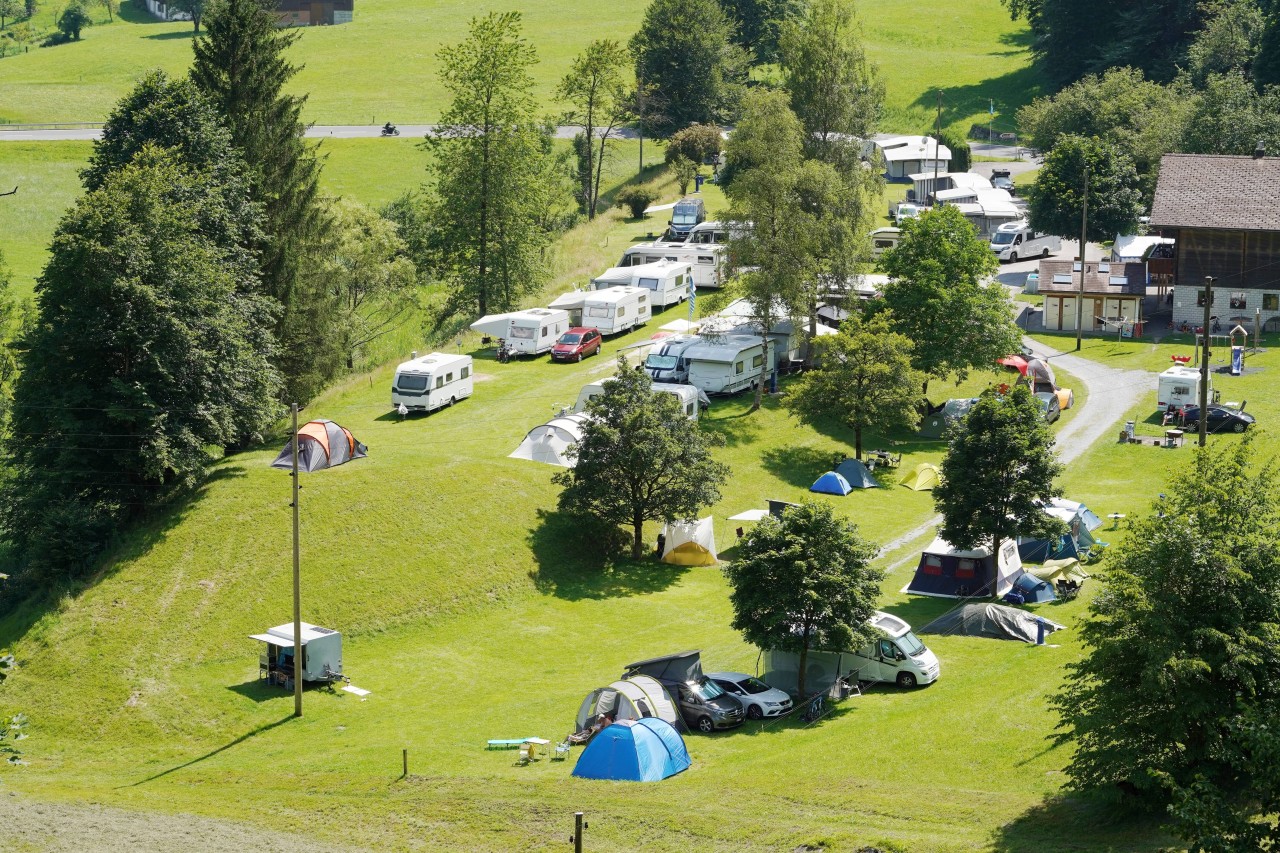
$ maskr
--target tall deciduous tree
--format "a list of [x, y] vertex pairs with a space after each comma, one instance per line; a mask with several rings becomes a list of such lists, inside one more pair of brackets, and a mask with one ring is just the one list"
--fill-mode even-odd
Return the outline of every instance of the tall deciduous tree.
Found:
[[1272, 464], [1258, 466], [1250, 439], [1220, 451], [1198, 451], [1190, 465], [1175, 473], [1151, 515], [1134, 522], [1134, 529], [1114, 559], [1085, 622], [1078, 626], [1088, 654], [1076, 664], [1068, 664], [1070, 675], [1054, 703], [1061, 715], [1060, 740], [1075, 745], [1067, 770], [1077, 790], [1118, 786], [1151, 804], [1167, 807], [1176, 831], [1198, 851], [1268, 850], [1279, 841], [1280, 783], [1275, 762], [1280, 756], [1280, 544], [1280, 493]]
[[907, 338], [893, 331], [887, 313], [880, 313], [865, 321], [855, 312], [843, 323], [839, 334], [820, 338], [816, 344], [821, 367], [805, 374], [799, 382], [789, 388], [784, 401], [786, 408], [803, 422], [812, 423], [828, 419], [846, 424], [854, 429], [856, 458], [862, 459], [864, 429], [872, 428], [881, 432], [897, 427], [914, 427], [919, 421], [919, 391], [923, 378], [911, 365], [912, 342]]
[[696, 422], [689, 420], [678, 401], [670, 394], [655, 392], [646, 373], [631, 368], [620, 356], [616, 375], [586, 407], [592, 417], [582, 425], [582, 439], [570, 450], [576, 461], [575, 467], [555, 476], [555, 482], [564, 487], [559, 499], [560, 508], [571, 513], [593, 516], [607, 523], [632, 527], [632, 558], [639, 559], [644, 551], [643, 522], [695, 518], [702, 509], [717, 502], [730, 469], [711, 458], [710, 450], [720, 436], [701, 432]]
[[30, 305], [19, 302], [10, 291], [10, 271], [2, 252], [0, 252], [0, 444], [5, 436], [13, 390], [18, 374], [18, 339], [30, 317]]
[[733, 40], [750, 54], [754, 64], [771, 64], [777, 61], [780, 32], [784, 25], [802, 12], [804, 5], [803, 0], [720, 0], [721, 5], [730, 17], [735, 26]]
[[193, 26], [193, 34], [198, 36], [200, 32], [200, 28], [204, 13], [207, 0], [170, 0], [169, 5], [175, 9], [185, 12], [190, 15]]
[[4, 29], [8, 19], [17, 19], [22, 13], [23, 7], [19, 0], [0, 0], [0, 29]]
[[624, 76], [630, 55], [618, 41], [605, 39], [593, 41], [582, 54], [576, 57], [557, 90], [557, 98], [571, 105], [561, 118], [561, 124], [582, 128], [584, 138], [579, 156], [582, 162], [579, 171], [581, 186], [579, 191], [583, 209], [592, 220], [598, 207], [603, 168], [609, 143], [617, 129], [631, 119], [630, 100], [633, 88]]
[[1012, 306], [1003, 288], [989, 280], [999, 266], [986, 242], [981, 240], [961, 212], [953, 206], [941, 206], [903, 224], [903, 241], [880, 260], [890, 280], [884, 289], [883, 302], [893, 313], [895, 328], [913, 342], [913, 366], [926, 375], [923, 392], [927, 394], [929, 377], [941, 379], [953, 374], [962, 380], [970, 370], [990, 368], [999, 358], [1019, 349], [1020, 333], [1012, 319]]
[[263, 241], [257, 248], [261, 258], [261, 287], [282, 306], [274, 330], [279, 347], [276, 364], [285, 380], [285, 394], [293, 401], [306, 402], [333, 376], [316, 368], [330, 356], [331, 342], [328, 329], [315, 324], [327, 316], [327, 305], [314, 303], [327, 297], [325, 289], [302, 286], [299, 281], [300, 262], [327, 226], [319, 200], [320, 163], [304, 137], [306, 126], [300, 116], [306, 97], [284, 93], [284, 87], [300, 69], [285, 58], [288, 48], [300, 37], [298, 32], [279, 29], [275, 12], [257, 0], [220, 0], [209, 7], [203, 19], [205, 34], [195, 40], [191, 79], [223, 116], [252, 174], [252, 199], [263, 206]]
[[879, 549], [861, 537], [855, 524], [837, 516], [829, 503], [806, 502], [786, 510], [780, 519], [766, 516], [740, 543], [738, 556], [725, 570], [732, 589], [729, 598], [734, 611], [733, 627], [748, 641], [764, 649], [774, 649], [799, 654], [798, 693], [805, 698], [808, 650], [856, 648], [873, 637], [867, 621], [873, 616], [883, 573], [871, 565]]
[[436, 180], [433, 203], [438, 273], [452, 285], [451, 310], [487, 313], [512, 307], [521, 295], [538, 289], [546, 275], [541, 249], [546, 245], [546, 235], [537, 225], [536, 201], [529, 192], [546, 154], [546, 129], [536, 123], [530, 69], [537, 57], [521, 34], [521, 15], [513, 12], [472, 19], [467, 40], [442, 49], [439, 54], [444, 84], [454, 97], [436, 133], [427, 139], [438, 155], [432, 167]]
[[723, 144], [722, 131], [718, 126], [711, 124], [695, 124], [678, 131], [672, 135], [668, 142], [665, 154], [666, 162], [670, 163], [675, 156], [683, 156], [696, 164], [702, 164], [720, 154]]
[[664, 138], [693, 123], [723, 123], [735, 117], [746, 81], [749, 57], [743, 49], [732, 42], [734, 24], [716, 0], [653, 0], [629, 45], [635, 61], [637, 84], [652, 95], [653, 109], [646, 110], [645, 129], [651, 135]]
[[85, 8], [82, 0], [73, 0], [65, 8], [59, 16], [56, 23], [57, 27], [67, 40], [80, 40], [82, 29], [92, 25], [92, 20]]
[[1087, 236], [1089, 240], [1107, 240], [1118, 234], [1133, 233], [1143, 209], [1137, 174], [1131, 159], [1122, 152], [1096, 138], [1063, 137], [1046, 157], [1035, 183], [1029, 191], [1029, 221], [1036, 230], [1065, 237], [1078, 236], [1081, 231], [1086, 165], [1088, 184]]
[[1193, 82], [1201, 87], [1210, 75], [1228, 73], [1249, 75], [1266, 27], [1265, 17], [1256, 0], [1213, 0], [1202, 6], [1207, 17], [1203, 28], [1196, 35], [1188, 50], [1188, 71]]
[[14, 391], [13, 430], [25, 438], [7, 447], [12, 477], [0, 506], [6, 535], [18, 546], [33, 577], [68, 577], [90, 562], [119, 527], [203, 476], [213, 448], [222, 448], [266, 427], [276, 416], [277, 374], [271, 366], [270, 304], [250, 282], [257, 273], [256, 258], [242, 247], [219, 243], [217, 223], [227, 216], [220, 190], [169, 151], [146, 148], [77, 203], [58, 226], [49, 261], [37, 284], [38, 319], [23, 340], [22, 370]]
[[802, 17], [789, 21], [783, 28], [779, 46], [784, 86], [790, 97], [792, 108], [805, 127], [806, 153], [848, 171], [858, 167], [857, 139], [868, 138], [874, 131], [883, 107], [884, 85], [873, 66], [867, 60], [852, 0], [814, 0]]
[[[1054, 441], [1041, 412], [1038, 399], [1021, 384], [1002, 397], [988, 388], [972, 407], [963, 423], [953, 428], [941, 467], [941, 482], [933, 491], [935, 506], [943, 518], [940, 533], [945, 540], [962, 550], [988, 546], [996, 556], [1004, 543], [1021, 535], [1046, 536], [1061, 532], [1061, 524], [1044, 512], [1045, 503], [1062, 493], [1053, 483], [1062, 467], [1052, 452]], [[996, 595], [996, 589], [975, 590], [975, 594]]]
[[1266, 86], [1260, 93], [1253, 84], [1238, 73], [1211, 74], [1192, 100], [1191, 110], [1186, 122], [1179, 151], [1188, 153], [1242, 155], [1252, 154], [1260, 141], [1270, 153], [1280, 149], [1280, 86]]

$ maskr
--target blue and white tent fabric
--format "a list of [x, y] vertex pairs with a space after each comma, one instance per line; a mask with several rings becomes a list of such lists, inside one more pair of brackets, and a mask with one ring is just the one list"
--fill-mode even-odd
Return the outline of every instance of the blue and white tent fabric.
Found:
[[579, 758], [572, 775], [581, 778], [626, 781], [659, 781], [683, 771], [692, 764], [681, 735], [673, 726], [662, 720], [650, 717], [637, 720], [627, 720], [609, 725], [593, 738]]
[[1096, 543], [1091, 533], [1102, 525], [1101, 519], [1082, 503], [1054, 497], [1045, 508], [1045, 513], [1062, 521], [1068, 526], [1068, 531], [1056, 539], [1040, 539], [1020, 536], [1018, 543], [1019, 555], [1024, 562], [1042, 563], [1050, 559], [1076, 559]]
[[811, 486], [810, 491], [818, 493], [844, 496], [851, 492], [852, 488], [847, 480], [837, 472], [832, 471], [824, 474]]

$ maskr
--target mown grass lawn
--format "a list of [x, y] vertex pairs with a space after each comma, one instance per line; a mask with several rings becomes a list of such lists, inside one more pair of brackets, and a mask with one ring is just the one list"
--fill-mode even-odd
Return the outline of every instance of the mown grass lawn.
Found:
[[[998, 0], [952, 3], [945, 0], [920, 0], [906, 15], [901, 5], [882, 0], [859, 3], [870, 58], [878, 65], [887, 87], [885, 129], [916, 134], [934, 126], [936, 89], [944, 89], [943, 124], [966, 132], [971, 121], [986, 121], [988, 99], [994, 98], [1002, 121], [1038, 92], [1038, 76], [1028, 68], [1027, 31], [1021, 23], [1013, 23]], [[291, 58], [303, 67], [291, 87], [308, 95], [307, 119], [322, 124], [379, 124], [389, 120], [402, 124], [436, 121], [449, 99], [439, 80], [438, 49], [464, 39], [469, 19], [490, 9], [454, 0], [361, 0], [352, 24], [304, 29]], [[101, 121], [118, 98], [147, 70], [160, 67], [175, 75], [183, 73], [191, 61], [190, 24], [158, 22], [126, 2], [113, 24], [94, 7], [95, 25], [85, 30], [81, 41], [1, 59], [0, 122]], [[590, 0], [570, 6], [537, 0], [521, 4], [525, 36], [540, 60], [533, 70], [537, 97], [549, 112], [560, 108], [553, 101], [553, 91], [572, 60], [592, 39], [611, 38], [626, 42], [641, 23], [646, 0]], [[49, 4], [37, 15], [39, 26], [50, 28], [58, 10]]]

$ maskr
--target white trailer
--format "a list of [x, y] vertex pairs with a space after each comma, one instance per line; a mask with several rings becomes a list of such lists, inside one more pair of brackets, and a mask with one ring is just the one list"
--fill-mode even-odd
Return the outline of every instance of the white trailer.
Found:
[[1175, 365], [1162, 372], [1158, 378], [1157, 405], [1160, 410], [1167, 411], [1189, 405], [1199, 405], [1201, 373], [1199, 369], [1179, 365]]
[[585, 294], [583, 302], [582, 325], [597, 327], [603, 335], [617, 334], [646, 324], [651, 317], [650, 293], [641, 287], [615, 286]]
[[1046, 257], [1061, 250], [1061, 239], [1056, 236], [1033, 231], [1025, 219], [1000, 225], [990, 239], [990, 248], [1000, 261], [1016, 262], [1021, 258]]
[[689, 284], [692, 277], [692, 266], [688, 263], [664, 258], [655, 262], [628, 266], [610, 268], [591, 281], [595, 291], [617, 286], [640, 287], [650, 291], [650, 304], [658, 309], [684, 301], [689, 296]]
[[[709, 404], [709, 398], [699, 390], [689, 385], [654, 382], [652, 386], [654, 393], [666, 393], [676, 397], [689, 420], [697, 420], [703, 407]], [[615, 380], [612, 376], [586, 384], [581, 390], [572, 411], [576, 415], [584, 413], [588, 402], [602, 394], [607, 383]]]
[[561, 334], [570, 327], [568, 311], [560, 309], [535, 308], [522, 311], [484, 316], [469, 326], [473, 330], [489, 336], [505, 339], [512, 352], [519, 354], [536, 355], [550, 351]]
[[658, 263], [664, 261], [687, 264], [696, 287], [717, 288], [721, 286], [728, 248], [722, 244], [669, 243], [652, 242], [638, 244], [628, 247], [619, 262], [619, 267], [624, 268]]
[[688, 361], [688, 382], [709, 395], [733, 394], [752, 386], [759, 381], [765, 358], [764, 345], [759, 337], [746, 335], [727, 335], [713, 341], [706, 339], [686, 350], [683, 355]]
[[402, 405], [412, 411], [430, 411], [453, 404], [472, 395], [473, 389], [473, 361], [472, 356], [434, 352], [400, 364], [396, 370], [392, 386], [391, 403], [393, 410]]
[[[300, 621], [300, 644], [302, 651], [301, 673], [303, 682], [329, 682], [345, 680], [342, 669], [342, 641], [340, 632]], [[296, 672], [293, 658], [295, 649], [293, 623], [273, 627], [263, 634], [250, 635], [251, 639], [259, 640], [267, 644], [260, 656], [260, 676], [291, 685]]]

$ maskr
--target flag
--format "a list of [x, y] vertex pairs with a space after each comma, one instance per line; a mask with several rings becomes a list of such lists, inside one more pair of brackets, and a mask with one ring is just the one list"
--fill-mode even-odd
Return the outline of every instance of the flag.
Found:
[[689, 287], [689, 296], [688, 300], [689, 306], [689, 320], [691, 323], [694, 319], [696, 298], [696, 287], [694, 282], [693, 275], [688, 275]]
[[989, 115], [994, 116], [994, 104], [993, 99], [989, 99]]

